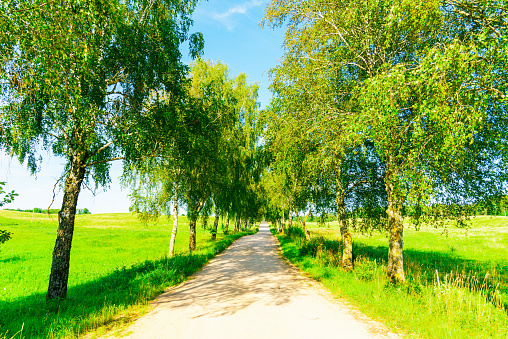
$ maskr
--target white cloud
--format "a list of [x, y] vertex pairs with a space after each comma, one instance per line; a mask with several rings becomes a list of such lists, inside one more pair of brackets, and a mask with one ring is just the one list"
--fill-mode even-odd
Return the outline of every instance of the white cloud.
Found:
[[234, 23], [232, 17], [238, 14], [246, 15], [249, 9], [257, 7], [264, 5], [266, 1], [258, 0], [251, 0], [253, 1], [246, 2], [242, 4], [229, 8], [226, 12], [213, 14], [213, 18], [220, 22], [227, 27], [228, 30], [232, 30], [234, 27]]

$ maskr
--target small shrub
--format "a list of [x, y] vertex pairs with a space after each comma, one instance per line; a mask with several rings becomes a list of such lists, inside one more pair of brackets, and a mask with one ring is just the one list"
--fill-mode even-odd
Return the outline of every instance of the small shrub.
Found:
[[305, 233], [305, 231], [301, 228], [293, 226], [294, 227], [288, 228], [287, 232], [287, 236], [293, 238], [306, 238]]
[[376, 266], [374, 261], [369, 260], [365, 258], [358, 258], [355, 262], [354, 274], [358, 279], [366, 281], [370, 281], [373, 280], [374, 276], [375, 276]]
[[0, 230], [0, 244], [4, 243], [10, 239], [11, 239], [11, 234], [13, 234], [9, 232], [4, 230]]
[[413, 282], [411, 282], [407, 284], [407, 293], [410, 295], [422, 295], [424, 287], [421, 284]]

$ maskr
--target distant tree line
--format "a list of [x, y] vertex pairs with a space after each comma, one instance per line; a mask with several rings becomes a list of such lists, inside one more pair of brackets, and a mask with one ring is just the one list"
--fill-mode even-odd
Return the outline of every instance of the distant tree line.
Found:
[[[59, 209], [45, 209], [34, 207], [36, 208], [30, 209], [4, 209], [6, 210], [13, 211], [26, 212], [44, 214], [57, 214], [61, 210]], [[91, 214], [87, 207], [82, 209], [76, 209], [76, 214]]]

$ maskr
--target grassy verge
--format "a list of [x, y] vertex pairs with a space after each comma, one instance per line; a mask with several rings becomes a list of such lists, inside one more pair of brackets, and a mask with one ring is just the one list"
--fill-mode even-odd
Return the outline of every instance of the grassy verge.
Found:
[[144, 226], [131, 214], [90, 215], [78, 216], [71, 259], [68, 299], [49, 303], [44, 301], [51, 261], [51, 253], [56, 233], [56, 217], [18, 212], [0, 211], [0, 225], [14, 234], [13, 238], [0, 248], [0, 263], [1, 267], [0, 288], [0, 338], [49, 338], [76, 337], [91, 330], [123, 323], [145, 310], [148, 302], [167, 288], [183, 281], [217, 254], [225, 249], [236, 239], [249, 232], [226, 235], [220, 234], [215, 242], [209, 241], [210, 233], [199, 227], [197, 240], [198, 250], [191, 254], [185, 252], [189, 235], [186, 220], [182, 218], [176, 245], [178, 255], [170, 259], [165, 257], [169, 242], [171, 222], [165, 219], [155, 225]]
[[[285, 256], [313, 278], [322, 282], [336, 295], [345, 298], [372, 318], [380, 320], [393, 330], [405, 333], [407, 337], [434, 338], [507, 338], [508, 328], [508, 318], [506, 308], [507, 265], [506, 245], [508, 241], [504, 219], [483, 220], [479, 218], [469, 231], [450, 229], [446, 232], [434, 229], [410, 230], [405, 231], [405, 260], [407, 284], [395, 286], [386, 280], [387, 240], [384, 234], [354, 234], [355, 270], [348, 274], [339, 268], [341, 248], [338, 229], [333, 224], [328, 227], [311, 227], [313, 239], [308, 243], [297, 231], [289, 236], [278, 235]], [[440, 277], [438, 284], [436, 268]]]

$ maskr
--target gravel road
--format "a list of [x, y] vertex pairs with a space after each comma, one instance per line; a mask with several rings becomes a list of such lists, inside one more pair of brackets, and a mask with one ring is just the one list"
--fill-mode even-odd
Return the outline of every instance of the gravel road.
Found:
[[343, 302], [333, 298], [329, 292], [317, 282], [302, 276], [296, 268], [292, 267], [279, 256], [277, 239], [270, 233], [267, 224], [262, 224], [258, 233], [238, 239], [226, 250], [215, 258], [188, 281], [161, 295], [153, 302], [154, 308], [146, 315], [134, 322], [125, 332], [130, 338], [310, 338], [399, 338], [379, 323], [371, 320]]

